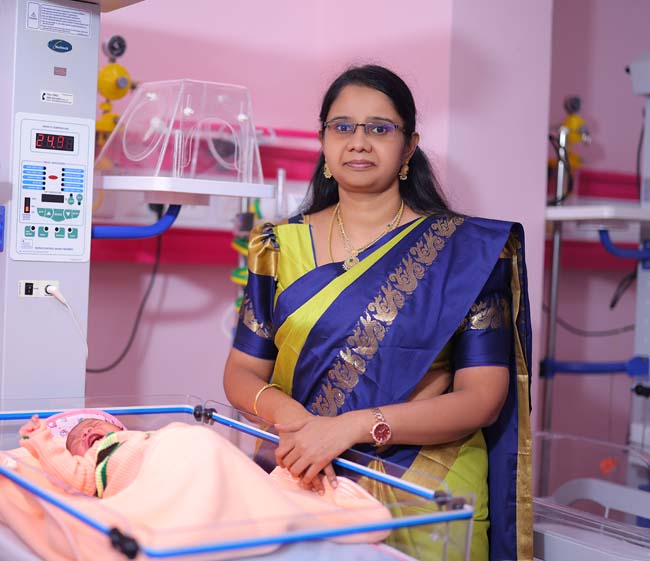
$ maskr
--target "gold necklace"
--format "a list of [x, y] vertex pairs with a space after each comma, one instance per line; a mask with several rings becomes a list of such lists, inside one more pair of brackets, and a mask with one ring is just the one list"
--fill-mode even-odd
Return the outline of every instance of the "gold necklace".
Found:
[[345, 231], [343, 221], [340, 212], [340, 205], [338, 202], [334, 210], [330, 224], [329, 248], [331, 261], [333, 262], [331, 250], [331, 234], [334, 217], [336, 216], [343, 241], [345, 249], [351, 255], [343, 261], [343, 268], [347, 271], [359, 263], [358, 255], [380, 240], [383, 236], [399, 225], [404, 208], [404, 201], [402, 200], [399, 208], [394, 218], [387, 225], [378, 236], [368, 243], [361, 247], [355, 249]]
[[329, 226], [328, 235], [328, 249], [330, 262], [334, 262], [332, 251], [332, 246], [331, 244], [333, 227], [334, 219], [338, 209], [339, 205], [338, 202], [335, 208], [332, 213]]

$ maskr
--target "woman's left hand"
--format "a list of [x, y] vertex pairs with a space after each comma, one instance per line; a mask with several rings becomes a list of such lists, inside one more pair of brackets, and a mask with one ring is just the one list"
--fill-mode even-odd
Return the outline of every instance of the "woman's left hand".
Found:
[[351, 438], [352, 433], [343, 416], [333, 417], [312, 416], [295, 422], [275, 425], [280, 437], [280, 442], [275, 453], [278, 465], [287, 468], [294, 477], [300, 477], [303, 487], [312, 488], [317, 491], [322, 491], [323, 487], [319, 475], [322, 469], [332, 486], [336, 488], [336, 478], [331, 461], [356, 443]]

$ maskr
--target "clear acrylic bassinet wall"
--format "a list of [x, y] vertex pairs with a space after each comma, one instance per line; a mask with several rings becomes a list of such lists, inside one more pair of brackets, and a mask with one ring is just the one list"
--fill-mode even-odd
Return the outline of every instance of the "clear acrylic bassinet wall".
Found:
[[[95, 162], [96, 186], [114, 190], [185, 191], [199, 195], [270, 196], [255, 191], [253, 186], [263, 184], [262, 172], [249, 92], [242, 86], [190, 80], [174, 80], [144, 83], [137, 87], [127, 108], [101, 150]], [[178, 202], [177, 199], [157, 202]]]
[[545, 489], [537, 489], [534, 501], [534, 540], [535, 560], [548, 561], [650, 561], [650, 452], [646, 450], [570, 435], [551, 433], [537, 433], [534, 438], [536, 467], [543, 476]]

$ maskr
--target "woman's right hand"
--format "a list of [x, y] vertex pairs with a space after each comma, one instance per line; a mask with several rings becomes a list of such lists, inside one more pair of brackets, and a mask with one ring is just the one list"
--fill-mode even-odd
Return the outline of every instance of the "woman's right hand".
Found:
[[333, 460], [358, 441], [356, 437], [357, 432], [353, 423], [357, 422], [349, 415], [342, 415], [334, 417], [309, 415], [306, 419], [290, 423], [277, 423], [276, 427], [280, 435], [280, 442], [276, 450], [276, 459], [279, 465], [288, 469], [294, 477], [300, 477], [304, 487], [313, 489], [320, 492], [324, 490], [321, 474], [324, 473], [333, 487], [336, 487], [336, 476], [332, 464]]
[[[301, 412], [298, 408], [288, 408], [278, 412], [276, 419], [276, 427], [289, 426], [287, 427], [301, 426], [311, 419], [316, 417], [303, 408]], [[321, 470], [320, 474], [309, 481], [305, 481], [304, 474], [298, 477], [301, 485], [304, 489], [313, 491], [323, 495], [325, 491], [323, 480], [325, 476], [329, 480], [332, 487], [336, 487], [336, 474], [331, 462]], [[288, 468], [283, 460], [286, 455], [286, 450], [292, 450], [295, 444], [293, 431], [284, 431], [279, 428], [278, 433], [280, 440], [275, 452], [276, 462], [278, 466]]]
[[[260, 417], [273, 424], [283, 426], [301, 423], [314, 417], [302, 404], [275, 388], [270, 388], [259, 395], [256, 404], [257, 416], [253, 417], [253, 407], [256, 396], [260, 388], [270, 380], [273, 372], [274, 365], [273, 361], [258, 359], [233, 348], [230, 353], [226, 365], [224, 375], [224, 386], [228, 400], [236, 408], [242, 411], [252, 422], [258, 422]], [[293, 432], [286, 432], [279, 429], [280, 449], [287, 446], [293, 437]], [[318, 491], [324, 490], [320, 477], [313, 477], [312, 481], [304, 487]], [[324, 468], [331, 481], [336, 478], [331, 463]], [[278, 460], [278, 465], [283, 466], [282, 462]]]

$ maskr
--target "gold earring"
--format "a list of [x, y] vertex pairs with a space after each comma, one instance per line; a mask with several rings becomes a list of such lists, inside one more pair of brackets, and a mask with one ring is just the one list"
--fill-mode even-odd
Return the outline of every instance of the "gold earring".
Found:
[[409, 169], [408, 163], [404, 163], [399, 172], [398, 178], [403, 181], [407, 180]]
[[327, 163], [325, 161], [323, 168], [323, 174], [326, 179], [331, 179], [333, 176], [331, 171]]

